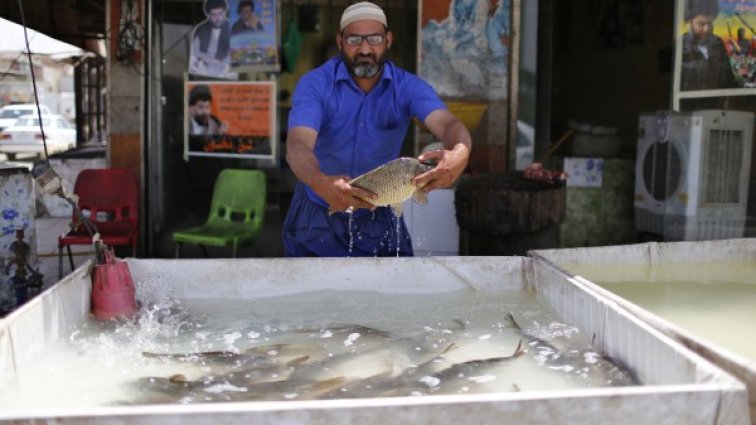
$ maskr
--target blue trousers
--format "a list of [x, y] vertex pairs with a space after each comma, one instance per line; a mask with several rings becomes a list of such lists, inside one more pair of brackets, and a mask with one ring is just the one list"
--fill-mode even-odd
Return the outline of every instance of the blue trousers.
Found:
[[[409, 233], [402, 218], [396, 218], [389, 207], [380, 207], [372, 211], [364, 209], [359, 210], [350, 215], [340, 212], [329, 215], [327, 208], [310, 200], [301, 184], [297, 184], [283, 227], [283, 239], [286, 255], [290, 257], [363, 257], [413, 256], [411, 240]], [[397, 251], [397, 238], [400, 242]]]

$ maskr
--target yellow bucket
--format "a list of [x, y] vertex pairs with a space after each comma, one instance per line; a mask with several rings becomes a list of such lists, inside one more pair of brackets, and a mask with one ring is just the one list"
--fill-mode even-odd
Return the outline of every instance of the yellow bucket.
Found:
[[445, 101], [446, 104], [450, 112], [452, 113], [463, 122], [470, 132], [478, 126], [481, 119], [488, 106], [488, 103], [478, 102], [450, 101]]

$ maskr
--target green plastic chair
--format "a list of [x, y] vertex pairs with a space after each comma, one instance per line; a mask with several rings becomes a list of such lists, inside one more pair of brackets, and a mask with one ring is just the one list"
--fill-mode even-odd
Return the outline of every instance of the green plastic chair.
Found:
[[208, 256], [205, 245], [232, 247], [232, 256], [236, 257], [238, 249], [251, 243], [260, 233], [262, 229], [266, 199], [266, 182], [264, 172], [257, 170], [235, 169], [223, 169], [219, 175], [215, 183], [210, 213], [206, 222], [200, 226], [173, 233], [173, 239], [176, 244], [176, 258], [180, 257], [181, 244], [188, 243], [199, 245], [207, 258]]

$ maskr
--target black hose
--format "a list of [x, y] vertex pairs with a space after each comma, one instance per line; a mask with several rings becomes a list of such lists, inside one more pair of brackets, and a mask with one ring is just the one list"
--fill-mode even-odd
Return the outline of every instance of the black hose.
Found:
[[48, 152], [41, 113], [41, 110], [39, 104], [37, 88], [32, 57], [29, 42], [25, 20], [25, 17], [22, 0], [18, 0], [19, 9], [23, 28], [27, 53], [29, 62], [30, 71], [32, 79], [33, 90], [39, 122], [40, 129], [42, 137], [45, 161], [49, 163], [48, 156]]

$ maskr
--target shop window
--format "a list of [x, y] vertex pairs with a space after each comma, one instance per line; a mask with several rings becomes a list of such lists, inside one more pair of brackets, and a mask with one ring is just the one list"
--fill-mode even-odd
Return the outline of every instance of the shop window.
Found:
[[76, 144], [93, 143], [105, 143], [107, 139], [106, 130], [106, 72], [104, 59], [100, 57], [91, 57], [81, 62], [76, 68], [75, 74], [76, 106], [77, 115], [76, 122], [78, 139]]

